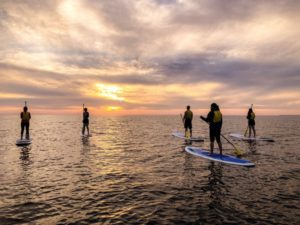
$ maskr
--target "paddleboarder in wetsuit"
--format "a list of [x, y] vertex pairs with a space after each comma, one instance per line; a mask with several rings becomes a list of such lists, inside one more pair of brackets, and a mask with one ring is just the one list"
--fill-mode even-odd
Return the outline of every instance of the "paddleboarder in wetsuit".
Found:
[[26, 127], [26, 139], [29, 139], [29, 128], [31, 116], [30, 112], [28, 112], [28, 109], [26, 105], [23, 109], [23, 112], [20, 113], [21, 123], [21, 139], [23, 139], [24, 128], [25, 129]]
[[182, 120], [184, 124], [185, 132], [185, 137], [188, 137], [187, 132], [189, 128], [190, 133], [190, 137], [192, 137], [192, 127], [193, 113], [190, 109], [190, 106], [188, 105], [183, 117]]
[[208, 123], [209, 123], [209, 128], [210, 144], [210, 148], [211, 154], [213, 153], [214, 145], [214, 141], [216, 138], [220, 152], [221, 156], [222, 154], [222, 145], [220, 137], [221, 136], [222, 120], [222, 115], [220, 111], [219, 107], [216, 103], [212, 103], [211, 106], [211, 110], [208, 114], [206, 118], [202, 116], [200, 116], [200, 118]]
[[84, 108], [83, 117], [83, 123], [82, 134], [83, 136], [85, 132], [85, 128], [87, 128], [88, 136], [89, 134], [89, 113], [87, 108]]
[[256, 137], [255, 122], [255, 114], [252, 109], [253, 108], [249, 108], [249, 110], [246, 118], [248, 119], [249, 135], [250, 138], [251, 136], [251, 131], [253, 130], [254, 137]]

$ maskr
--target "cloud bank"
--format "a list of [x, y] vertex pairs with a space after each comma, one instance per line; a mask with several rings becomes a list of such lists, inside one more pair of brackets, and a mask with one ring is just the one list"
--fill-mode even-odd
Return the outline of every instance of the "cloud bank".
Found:
[[77, 112], [83, 102], [98, 113], [103, 114], [116, 108], [119, 114], [177, 113], [189, 103], [195, 109], [207, 111], [211, 102], [217, 102], [229, 114], [244, 113], [252, 102], [262, 114], [300, 114], [300, 88], [300, 32], [298, 28], [300, 20], [300, 1], [284, 0], [261, 1], [211, 0], [194, 1], [190, 0], [145, 0], [129, 1], [119, 0], [111, 1], [79, 0], [21, 0], [12, 1], [2, 0], [0, 4], [0, 103], [5, 112], [17, 112], [25, 99], [39, 112], [55, 111], [62, 112]]

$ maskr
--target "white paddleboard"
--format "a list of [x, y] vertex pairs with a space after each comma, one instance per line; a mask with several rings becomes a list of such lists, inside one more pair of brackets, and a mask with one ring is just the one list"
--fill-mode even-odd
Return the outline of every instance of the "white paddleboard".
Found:
[[29, 145], [33, 142], [30, 141], [33, 139], [19, 139], [16, 141], [16, 145], [19, 146], [24, 146]]
[[228, 135], [236, 139], [247, 141], [268, 141], [273, 142], [274, 140], [273, 138], [267, 137], [258, 137], [260, 136], [254, 137], [247, 137], [241, 134], [236, 133], [232, 133]]
[[195, 136], [191, 137], [185, 137], [184, 133], [180, 132], [172, 132], [172, 135], [179, 138], [192, 141], [203, 141], [205, 140], [201, 137], [193, 137]]
[[195, 147], [187, 146], [184, 150], [193, 155], [207, 159], [214, 161], [217, 161], [223, 163], [234, 165], [244, 166], [251, 167], [255, 166], [255, 164], [247, 160], [241, 159], [234, 156], [226, 155], [221, 155], [216, 153], [210, 154], [210, 151], [205, 150], [198, 147]]

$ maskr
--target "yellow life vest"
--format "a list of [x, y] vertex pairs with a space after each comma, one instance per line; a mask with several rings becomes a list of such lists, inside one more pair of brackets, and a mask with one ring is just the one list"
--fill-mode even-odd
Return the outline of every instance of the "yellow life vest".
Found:
[[214, 111], [214, 115], [213, 122], [216, 123], [221, 122], [222, 118], [222, 115], [220, 111]]
[[192, 120], [193, 116], [193, 115], [192, 111], [188, 110], [185, 112], [185, 119], [189, 119]]
[[250, 115], [250, 119], [253, 120], [255, 119], [255, 115], [253, 111]]
[[22, 116], [22, 120], [25, 121], [29, 121], [30, 117], [30, 113], [28, 112], [23, 112]]

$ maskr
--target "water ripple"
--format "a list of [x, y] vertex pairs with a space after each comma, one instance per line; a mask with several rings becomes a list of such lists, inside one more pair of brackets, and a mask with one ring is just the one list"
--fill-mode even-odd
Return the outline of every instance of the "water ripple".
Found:
[[[232, 141], [246, 151], [244, 157], [256, 163], [255, 168], [245, 168], [215, 163], [190, 155], [183, 150], [186, 145], [209, 147], [207, 126], [199, 121], [194, 122], [194, 134], [205, 137], [205, 143], [187, 143], [170, 135], [174, 129], [182, 129], [182, 123], [179, 116], [101, 117], [91, 118], [91, 129], [93, 136], [89, 138], [80, 138], [81, 119], [77, 117], [51, 116], [34, 116], [32, 122], [32, 133], [33, 143], [27, 148], [18, 148], [14, 144], [19, 132], [18, 117], [8, 118], [13, 123], [2, 123], [7, 117], [0, 117], [2, 126], [0, 132], [1, 143], [0, 148], [0, 224], [169, 224], [283, 224], [299, 224], [299, 187], [300, 173], [298, 148], [300, 141], [300, 117], [266, 117], [257, 119], [257, 128], [259, 135], [275, 137], [275, 142], [242, 142], [234, 140]], [[223, 133], [240, 132], [245, 129], [245, 117], [225, 117]], [[232, 146], [223, 140], [225, 153], [232, 153]]]

